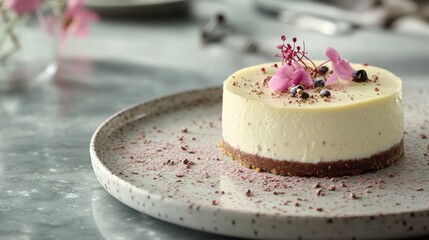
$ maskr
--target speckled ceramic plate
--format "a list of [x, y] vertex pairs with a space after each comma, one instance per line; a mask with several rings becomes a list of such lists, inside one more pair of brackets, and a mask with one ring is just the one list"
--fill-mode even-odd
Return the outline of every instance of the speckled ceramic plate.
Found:
[[155, 100], [131, 107], [114, 115], [103, 123], [95, 132], [90, 145], [91, 159], [96, 176], [105, 189], [117, 199], [132, 208], [159, 219], [193, 229], [232, 236], [269, 239], [326, 238], [396, 238], [429, 234], [429, 170], [427, 129], [429, 125], [427, 99], [429, 92], [420, 90], [420, 86], [415, 84], [404, 89], [406, 106], [405, 123], [406, 128], [405, 143], [406, 156], [392, 166], [383, 170], [356, 176], [326, 179], [275, 176], [267, 173], [258, 173], [237, 165], [218, 151], [217, 145], [221, 139], [221, 88], [216, 88], [184, 93]]

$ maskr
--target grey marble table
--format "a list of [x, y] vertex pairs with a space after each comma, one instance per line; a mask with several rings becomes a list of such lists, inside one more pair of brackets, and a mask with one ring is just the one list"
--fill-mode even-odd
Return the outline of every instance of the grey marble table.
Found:
[[[221, 85], [224, 79], [236, 69], [259, 63], [277, 60], [273, 57], [279, 36], [284, 33], [306, 39], [308, 50], [313, 58], [323, 57], [323, 48], [334, 46], [351, 61], [365, 62], [390, 69], [404, 79], [405, 84], [413, 82], [427, 81], [429, 62], [429, 39], [415, 36], [408, 36], [375, 30], [360, 30], [344, 36], [330, 37], [313, 32], [294, 28], [257, 14], [250, 5], [237, 0], [232, 3], [222, 2], [207, 2], [194, 4], [192, 17], [172, 20], [125, 22], [102, 20], [94, 25], [90, 36], [84, 39], [70, 41], [59, 58], [58, 71], [53, 79], [28, 88], [0, 93], [0, 239], [226, 239], [221, 236], [190, 230], [154, 219], [129, 208], [110, 196], [98, 182], [92, 170], [88, 151], [91, 135], [100, 123], [114, 113], [132, 104], [187, 90]], [[223, 11], [238, 30], [235, 34], [238, 39], [251, 38], [260, 44], [261, 53], [255, 54], [244, 53], [229, 43], [204, 46], [199, 39], [199, 28], [218, 11]], [[239, 10], [241, 15], [234, 14]]]

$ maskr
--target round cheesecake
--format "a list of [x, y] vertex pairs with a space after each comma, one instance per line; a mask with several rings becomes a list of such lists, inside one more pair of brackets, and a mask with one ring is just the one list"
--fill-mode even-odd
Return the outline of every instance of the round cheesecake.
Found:
[[320, 89], [311, 88], [306, 90], [311, 97], [304, 99], [293, 97], [287, 92], [271, 92], [268, 86], [268, 82], [277, 69], [273, 62], [243, 69], [234, 73], [224, 82], [223, 89], [222, 129], [223, 140], [219, 147], [225, 154], [247, 167], [282, 175], [329, 177], [362, 173], [367, 171], [380, 169], [390, 165], [403, 155], [403, 117], [402, 84], [399, 78], [385, 69], [361, 64], [350, 64], [355, 69], [364, 69], [369, 79], [364, 83], [339, 80], [325, 88], [331, 93], [330, 97], [319, 96]]

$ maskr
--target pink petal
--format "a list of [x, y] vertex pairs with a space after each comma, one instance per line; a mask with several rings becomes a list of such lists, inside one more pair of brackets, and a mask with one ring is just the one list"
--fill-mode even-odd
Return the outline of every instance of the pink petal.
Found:
[[313, 86], [313, 81], [310, 75], [307, 71], [303, 71], [302, 82], [302, 84], [306, 87], [308, 87]]
[[295, 69], [296, 70], [304, 70], [304, 67], [299, 63], [294, 61], [293, 60], [292, 65]]
[[295, 71], [292, 76], [293, 84], [297, 85], [302, 83], [305, 87], [308, 87], [313, 85], [313, 83], [310, 74], [306, 71], [302, 69]]
[[272, 77], [268, 83], [269, 89], [272, 91], [270, 92], [275, 92], [279, 91], [282, 92], [287, 91], [291, 84], [290, 82], [285, 79], [280, 78], [280, 77], [275, 75], [275, 76]]
[[347, 60], [343, 59], [341, 59], [339, 53], [333, 48], [330, 47], [325, 50], [325, 54], [332, 62], [332, 67], [336, 77], [337, 79], [338, 77], [341, 79], [346, 80], [351, 78], [354, 71], [354, 70], [348, 62]]
[[5, 0], [5, 6], [15, 11], [18, 15], [22, 15], [33, 11], [37, 9], [41, 3], [41, 0]]
[[334, 48], [328, 47], [325, 51], [325, 56], [329, 59], [334, 63], [336, 64], [337, 63], [341, 60], [339, 53]]
[[292, 77], [294, 84], [297, 85], [302, 83], [305, 87], [308, 87], [313, 85], [313, 83], [312, 79], [310, 75], [305, 69], [303, 65], [298, 62], [293, 62], [292, 65], [295, 69], [295, 77]]
[[86, 9], [83, 5], [83, 0], [70, 0], [64, 13], [64, 17], [67, 18], [76, 19], [76, 18], [80, 19], [84, 21], [94, 21], [98, 19], [98, 15], [94, 12]]
[[345, 60], [340, 60], [338, 64], [333, 63], [332, 66], [334, 71], [338, 76], [341, 79], [346, 80], [351, 78], [353, 74], [354, 70], [349, 63]]
[[292, 72], [292, 68], [288, 65], [287, 64], [282, 66], [278, 69], [277, 70], [275, 74], [270, 80], [268, 83], [268, 86], [272, 92], [280, 91], [283, 92], [288, 90], [288, 89], [292, 84], [291, 80]]
[[338, 78], [338, 76], [335, 72], [333, 73], [332, 73], [325, 83], [325, 85], [330, 85], [334, 83]]
[[78, 19], [81, 21], [86, 22], [90, 22], [98, 20], [99, 17], [98, 16], [96, 13], [85, 9], [79, 9], [79, 11], [76, 11], [73, 16], [73, 18]]
[[67, 6], [65, 13], [67, 15], [74, 15], [75, 12], [78, 11], [83, 8], [84, 0], [69, 0]]
[[68, 3], [67, 9], [64, 16], [67, 19], [71, 19], [71, 24], [67, 28], [63, 30], [76, 36], [80, 37], [84, 36], [88, 34], [88, 27], [89, 23], [98, 20], [98, 15], [92, 11], [88, 10], [83, 7], [83, 0], [73, 0]]

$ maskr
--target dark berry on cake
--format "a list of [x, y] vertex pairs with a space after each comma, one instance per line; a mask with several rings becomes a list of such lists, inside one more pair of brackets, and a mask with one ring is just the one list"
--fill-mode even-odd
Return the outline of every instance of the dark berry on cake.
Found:
[[301, 95], [300, 96], [301, 99], [308, 99], [310, 96], [308, 92], [303, 91]]
[[325, 89], [324, 89], [320, 91], [320, 96], [323, 97], [330, 97], [331, 95], [330, 91], [329, 91]]
[[322, 78], [315, 78], [313, 84], [314, 82], [314, 88], [321, 88], [325, 87], [325, 80]]
[[358, 82], [364, 82], [368, 80], [367, 72], [364, 70], [358, 70], [353, 73], [353, 81]]
[[324, 74], [326, 74], [329, 70], [330, 69], [326, 66], [322, 66], [318, 68], [318, 72]]

